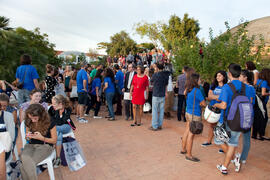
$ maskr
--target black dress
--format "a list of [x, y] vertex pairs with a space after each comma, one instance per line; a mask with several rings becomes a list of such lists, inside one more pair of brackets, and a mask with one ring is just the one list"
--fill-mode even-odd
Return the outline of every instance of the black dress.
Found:
[[57, 83], [56, 79], [50, 76], [46, 76], [45, 79], [46, 86], [45, 95], [45, 99], [47, 103], [51, 103], [51, 100], [54, 95], [55, 97], [55, 93], [54, 89], [57, 84]]

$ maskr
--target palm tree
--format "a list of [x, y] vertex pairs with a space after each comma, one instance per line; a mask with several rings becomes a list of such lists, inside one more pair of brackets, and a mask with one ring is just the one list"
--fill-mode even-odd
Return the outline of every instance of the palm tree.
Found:
[[4, 38], [5, 40], [7, 37], [7, 32], [5, 31], [9, 31], [14, 29], [10, 27], [9, 26], [9, 18], [3, 17], [5, 16], [0, 16], [0, 37]]
[[0, 16], [0, 30], [8, 30], [6, 31], [11, 30], [13, 29], [10, 27], [9, 26], [9, 20], [10, 22], [9, 18], [3, 17], [5, 16]]

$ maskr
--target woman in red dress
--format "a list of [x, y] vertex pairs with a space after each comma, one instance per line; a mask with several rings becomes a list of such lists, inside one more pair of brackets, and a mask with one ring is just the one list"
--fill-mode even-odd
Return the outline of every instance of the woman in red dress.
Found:
[[[142, 66], [138, 66], [137, 69], [137, 74], [135, 75], [134, 76], [130, 90], [130, 96], [132, 97], [133, 111], [133, 116], [134, 120], [133, 124], [130, 125], [132, 126], [140, 126], [141, 124], [141, 119], [143, 112], [143, 106], [145, 102], [148, 98], [149, 84], [148, 78], [145, 74], [144, 76], [144, 69]], [[139, 107], [138, 122], [136, 117], [137, 115], [137, 111], [136, 113], [137, 107]], [[145, 95], [145, 90], [146, 92], [146, 98]]]

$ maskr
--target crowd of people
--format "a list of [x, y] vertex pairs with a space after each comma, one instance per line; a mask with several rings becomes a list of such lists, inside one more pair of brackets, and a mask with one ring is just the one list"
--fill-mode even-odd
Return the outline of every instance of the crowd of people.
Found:
[[[214, 123], [209, 123], [208, 137], [202, 146], [207, 147], [211, 146], [213, 142], [220, 147], [219, 151], [225, 154], [223, 163], [217, 166], [218, 170], [223, 174], [228, 174], [228, 167], [231, 162], [236, 166], [236, 172], [240, 171], [241, 164], [246, 163], [250, 146], [250, 137], [260, 140], [266, 140], [265, 131], [268, 119], [266, 104], [269, 98], [270, 82], [270, 69], [266, 68], [259, 72], [253, 62], [246, 62], [246, 66], [243, 70], [239, 64], [230, 64], [227, 70], [221, 70], [216, 73], [211, 84], [204, 82], [192, 67], [184, 66], [181, 75], [174, 77], [175, 71], [171, 62], [170, 52], [164, 52], [160, 50], [154, 50], [149, 53], [128, 54], [128, 56], [108, 57], [107, 64], [91, 65], [84, 62], [80, 63], [80, 70], [66, 64], [64, 71], [61, 67], [55, 67], [49, 64], [46, 67], [46, 77], [41, 81], [29, 55], [22, 55], [20, 61], [21, 65], [16, 69], [16, 81], [11, 84], [5, 81], [0, 81], [0, 103], [1, 107], [0, 120], [0, 133], [9, 132], [12, 142], [12, 147], [14, 148], [20, 124], [24, 122], [26, 126], [26, 138], [28, 142], [23, 148], [21, 155], [21, 173], [23, 179], [38, 179], [35, 169], [37, 164], [47, 157], [55, 147], [56, 151], [56, 158], [53, 166], [58, 168], [61, 162], [60, 154], [63, 135], [72, 131], [70, 123], [72, 115], [76, 116], [76, 120], [80, 123], [88, 123], [88, 120], [105, 118], [110, 121], [114, 121], [123, 113], [126, 121], [131, 121], [130, 126], [137, 127], [142, 125], [144, 112], [152, 113], [152, 121], [149, 131], [162, 131], [164, 118], [172, 118], [171, 112], [175, 97], [178, 97], [177, 114], [177, 120], [186, 122], [186, 127], [182, 139], [182, 148], [180, 152], [188, 160], [199, 163], [200, 159], [192, 155], [193, 137], [202, 132], [201, 124], [203, 117], [203, 112], [205, 108], [213, 107], [221, 112], [220, 118]], [[233, 129], [230, 123], [240, 118], [246, 120], [249, 114], [245, 111], [244, 116], [236, 117], [240, 110], [235, 110], [233, 119], [229, 122], [229, 117], [233, 108], [235, 108], [235, 98], [241, 95], [248, 99], [247, 105], [252, 104], [252, 113], [249, 122], [253, 128], [249, 127], [242, 131]], [[5, 162], [8, 156], [12, 155], [1, 141], [0, 144], [0, 173], [5, 177]], [[224, 140], [215, 133], [217, 127], [223, 128], [224, 136], [228, 134], [228, 141]], [[101, 105], [106, 105], [109, 113], [103, 118], [99, 113]], [[241, 133], [243, 137], [242, 154], [236, 152]], [[94, 114], [90, 115], [91, 109], [95, 110]], [[176, 85], [172, 82], [176, 78]]]

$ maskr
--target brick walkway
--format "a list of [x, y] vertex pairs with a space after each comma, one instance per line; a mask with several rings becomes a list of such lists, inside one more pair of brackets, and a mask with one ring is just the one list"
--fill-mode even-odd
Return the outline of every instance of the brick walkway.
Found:
[[[208, 127], [205, 127], [203, 135], [196, 136], [194, 143], [193, 150], [194, 156], [199, 157], [202, 162], [196, 163], [185, 160], [184, 156], [179, 154], [180, 146], [180, 138], [184, 131], [185, 123], [179, 122], [174, 118], [164, 121], [164, 130], [156, 132], [148, 130], [151, 120], [150, 114], [146, 114], [143, 119], [143, 125], [140, 127], [130, 127], [130, 121], [125, 121], [123, 117], [117, 116], [117, 121], [112, 122], [105, 119], [97, 119], [89, 118], [89, 124], [80, 124], [76, 122], [77, 128], [75, 135], [80, 144], [83, 149], [88, 164], [83, 168], [76, 172], [72, 172], [66, 167], [61, 167], [54, 170], [56, 179], [73, 180], [101, 180], [105, 179], [118, 180], [137, 179], [148, 180], [161, 180], [166, 179], [170, 180], [189, 179], [216, 179], [220, 178], [233, 179], [249, 179], [264, 180], [270, 178], [270, 142], [266, 141], [264, 142], [251, 140], [251, 149], [247, 164], [242, 166], [240, 173], [235, 173], [233, 164], [229, 168], [229, 174], [225, 177], [217, 171], [216, 165], [223, 161], [224, 155], [218, 153], [218, 147], [214, 146], [205, 148], [199, 145], [206, 140]], [[39, 177], [39, 179], [46, 180], [49, 178], [46, 170]], [[100, 114], [104, 116], [107, 112], [103, 106]]]

